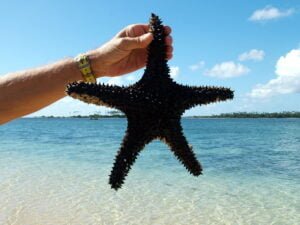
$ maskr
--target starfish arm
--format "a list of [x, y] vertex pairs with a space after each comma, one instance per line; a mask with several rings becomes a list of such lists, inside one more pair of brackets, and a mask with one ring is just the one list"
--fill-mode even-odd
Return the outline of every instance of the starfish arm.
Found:
[[120, 149], [117, 154], [115, 160], [109, 179], [109, 183], [112, 188], [116, 190], [120, 188], [124, 182], [127, 175], [135, 161], [138, 155], [147, 143], [151, 141], [151, 137], [150, 139], [148, 134], [147, 136], [144, 131], [136, 127], [132, 127], [129, 120], [127, 130]]
[[134, 84], [127, 87], [124, 87], [78, 82], [71, 83], [67, 86], [66, 93], [72, 97], [83, 101], [89, 103], [115, 108], [124, 112], [128, 119], [128, 125], [126, 133], [120, 148], [118, 152], [110, 175], [109, 182], [113, 189], [118, 190], [122, 185], [136, 159], [144, 146], [155, 138], [159, 138], [167, 143], [175, 155], [191, 174], [197, 176], [202, 173], [202, 168], [191, 147], [184, 136], [180, 122], [180, 118], [185, 110], [197, 105], [208, 104], [214, 102], [223, 101], [233, 98], [233, 91], [228, 88], [218, 87], [201, 87], [181, 85], [172, 80], [167, 62], [166, 55], [167, 47], [165, 43], [166, 34], [161, 21], [156, 15], [152, 14], [149, 26], [151, 34], [153, 32], [153, 39], [148, 48], [147, 64], [144, 74], [140, 80]]
[[183, 100], [182, 101], [184, 104], [186, 109], [197, 105], [203, 105], [215, 102], [223, 101], [234, 98], [233, 97], [234, 93], [231, 89], [222, 87], [215, 87], [204, 86], [200, 87], [184, 87], [182, 92], [182, 96]]
[[103, 84], [99, 84], [80, 82], [74, 82], [67, 85], [66, 92], [67, 94], [76, 99], [78, 99], [84, 102], [89, 103], [120, 109], [121, 109], [124, 104], [124, 99], [126, 96], [126, 94], [123, 87], [113, 86]]
[[185, 137], [182, 132], [182, 128], [180, 124], [178, 124], [171, 127], [166, 131], [164, 136], [163, 139], [169, 146], [171, 150], [175, 155], [179, 161], [183, 164], [190, 173], [196, 176], [202, 174], [202, 169], [201, 165], [197, 159], [192, 149], [192, 146], [188, 145], [188, 143]]

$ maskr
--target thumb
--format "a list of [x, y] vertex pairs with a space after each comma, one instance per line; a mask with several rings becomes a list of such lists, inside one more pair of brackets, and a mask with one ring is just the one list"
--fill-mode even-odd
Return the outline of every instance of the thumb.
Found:
[[147, 33], [137, 37], [126, 37], [122, 38], [121, 44], [121, 48], [127, 50], [131, 50], [139, 48], [145, 48], [150, 44], [153, 39], [153, 37], [152, 33]]

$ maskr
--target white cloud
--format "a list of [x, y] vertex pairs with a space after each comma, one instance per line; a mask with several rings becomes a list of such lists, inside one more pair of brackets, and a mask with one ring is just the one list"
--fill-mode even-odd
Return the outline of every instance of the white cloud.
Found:
[[205, 63], [204, 61], [201, 61], [197, 63], [189, 66], [189, 69], [193, 71], [199, 70], [200, 69], [204, 67]]
[[170, 67], [170, 76], [174, 79], [176, 79], [178, 76], [180, 71], [178, 66], [172, 66], [174, 67]]
[[131, 75], [126, 76], [126, 80], [131, 81], [135, 81], [136, 79], [136, 77], [135, 76], [131, 74]]
[[219, 64], [217, 64], [212, 68], [208, 70], [206, 70], [204, 74], [208, 76], [220, 78], [225, 79], [229, 78], [238, 77], [242, 75], [246, 74], [250, 72], [250, 69], [243, 65], [239, 63], [234, 63], [233, 61], [229, 61], [227, 62], [223, 62]]
[[260, 61], [264, 59], [265, 53], [263, 50], [252, 49], [252, 50], [248, 51], [250, 52], [245, 52], [239, 55], [238, 59], [240, 60], [238, 61], [248, 61], [246, 60]]
[[251, 92], [248, 96], [255, 98], [267, 98], [276, 95], [281, 94], [296, 93], [300, 93], [300, 48], [298, 49], [294, 49], [289, 52], [284, 56], [280, 57], [277, 62], [275, 71], [277, 78], [271, 80], [265, 84], [258, 84]]
[[275, 19], [289, 16], [293, 14], [294, 13], [294, 9], [291, 8], [286, 10], [281, 10], [275, 7], [269, 6], [264, 7], [266, 8], [255, 10], [251, 16], [250, 16], [249, 20], [254, 21], [263, 21]]
[[114, 77], [109, 79], [106, 83], [110, 85], [116, 85], [120, 86], [123, 85], [124, 81], [122, 77], [118, 76], [119, 77]]

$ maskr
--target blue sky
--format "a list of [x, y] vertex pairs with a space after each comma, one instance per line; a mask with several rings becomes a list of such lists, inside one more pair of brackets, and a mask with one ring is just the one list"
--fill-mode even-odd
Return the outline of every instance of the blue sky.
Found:
[[[158, 14], [166, 24], [172, 27], [172, 34], [174, 42], [174, 57], [169, 63], [175, 80], [180, 83], [198, 85], [216, 85], [230, 87], [235, 90], [235, 97], [233, 101], [192, 108], [185, 115], [208, 115], [226, 112], [247, 111], [271, 112], [276, 111], [300, 111], [300, 103], [299, 99], [300, 85], [300, 6], [299, 0], [281, 1], [274, 1], [254, 0], [250, 3], [235, 0], [221, 1], [113, 1], [5, 1], [1, 0], [0, 27], [1, 25], [0, 48], [1, 74], [32, 68], [53, 62], [66, 57], [73, 57], [80, 53], [97, 47], [106, 42], [125, 26], [134, 23], [147, 23], [151, 12]], [[88, 105], [69, 98], [65, 98], [32, 115], [60, 115], [87, 114], [98, 112], [107, 112], [107, 108]], [[114, 79], [103, 78], [97, 81], [124, 85], [136, 82], [141, 76], [144, 70], [140, 70], [128, 75]]]

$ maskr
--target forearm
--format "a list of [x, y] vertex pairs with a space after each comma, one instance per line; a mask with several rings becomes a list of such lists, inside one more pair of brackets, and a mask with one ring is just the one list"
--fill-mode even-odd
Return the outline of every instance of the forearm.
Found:
[[29, 70], [6, 75], [0, 77], [0, 125], [11, 120], [34, 112], [47, 106], [65, 96], [64, 90], [66, 85], [70, 82], [77, 80], [81, 80], [82, 78], [81, 74], [76, 64], [73, 59], [66, 59], [59, 62], [32, 70]]
[[[57, 63], [31, 70], [9, 74], [5, 76], [0, 76], [0, 124], [4, 123], [19, 117], [32, 113], [45, 107], [65, 96], [65, 88], [68, 83], [78, 80], [82, 80], [81, 73], [73, 59], [66, 59]], [[148, 33], [149, 28], [148, 25], [138, 24], [134, 24], [126, 27], [107, 43], [97, 49], [87, 52], [93, 72], [96, 77], [109, 76], [117, 76], [132, 72], [145, 66], [147, 55], [147, 47], [153, 39], [152, 33]], [[168, 59], [172, 58], [172, 40], [170, 36], [166, 36], [166, 42], [168, 53]], [[171, 31], [170, 27], [166, 27], [166, 34], [169, 35]]]

